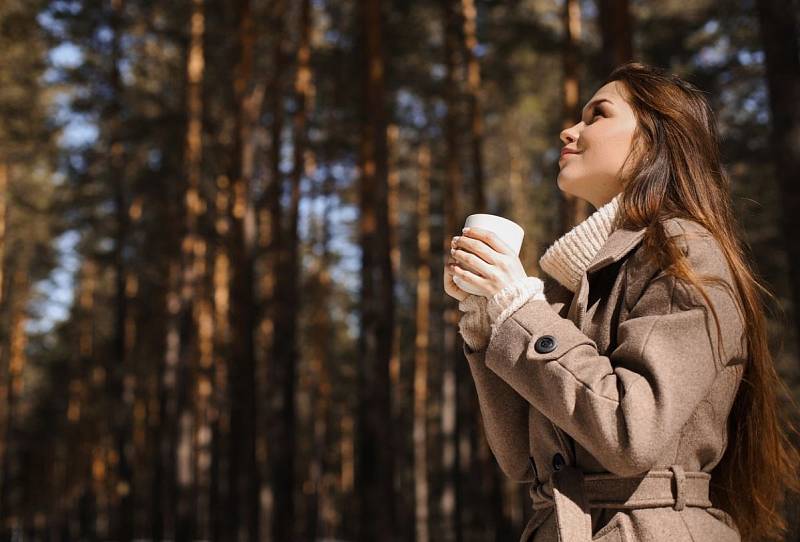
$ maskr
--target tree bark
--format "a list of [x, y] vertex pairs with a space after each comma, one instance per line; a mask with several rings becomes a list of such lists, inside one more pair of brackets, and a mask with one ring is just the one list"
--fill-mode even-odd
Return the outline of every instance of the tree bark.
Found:
[[362, 93], [362, 129], [360, 151], [360, 241], [362, 252], [361, 322], [359, 340], [358, 392], [360, 396], [356, 435], [358, 439], [356, 485], [359, 495], [360, 541], [382, 539], [393, 540], [396, 532], [392, 424], [386, 422], [391, 420], [391, 394], [389, 373], [394, 327], [394, 313], [393, 278], [390, 249], [392, 243], [388, 212], [388, 154], [385, 94], [385, 65], [382, 40], [383, 20], [380, 0], [360, 0], [360, 29], [363, 35]]
[[773, 157], [776, 177], [778, 181], [782, 208], [781, 221], [787, 253], [794, 314], [795, 336], [800, 349], [800, 246], [795, 239], [800, 227], [800, 158], [800, 58], [798, 51], [800, 36], [797, 16], [797, 2], [790, 0], [759, 0], [757, 4], [761, 36], [765, 54], [766, 80], [769, 92], [769, 102], [771, 117], [771, 136], [773, 152], [768, 153]]
[[181, 297], [179, 373], [177, 388], [177, 445], [174, 458], [177, 469], [177, 495], [176, 540], [192, 540], [196, 538], [197, 530], [195, 507], [195, 439], [196, 427], [195, 410], [199, 347], [198, 342], [199, 321], [198, 306], [204, 295], [202, 284], [206, 243], [200, 232], [200, 220], [207, 206], [201, 195], [202, 163], [203, 100], [202, 88], [205, 68], [203, 42], [205, 26], [204, 0], [192, 0], [190, 22], [190, 36], [186, 67], [187, 95], [187, 122], [184, 153], [184, 164], [187, 180], [184, 207], [184, 236], [182, 244]]
[[629, 0], [601, 0], [598, 5], [600, 29], [602, 36], [603, 52], [602, 56], [604, 69], [603, 78], [607, 75], [618, 65], [633, 59], [632, 22], [632, 18], [629, 7]]
[[115, 319], [113, 345], [113, 354], [108, 361], [107, 374], [108, 392], [111, 400], [120, 402], [110, 413], [110, 424], [118, 458], [116, 492], [119, 499], [114, 532], [114, 539], [127, 542], [133, 539], [134, 495], [134, 482], [130, 455], [131, 425], [134, 391], [132, 387], [135, 376], [130, 369], [127, 330], [129, 306], [126, 290], [127, 266], [125, 254], [128, 243], [129, 218], [128, 197], [124, 170], [123, 139], [121, 117], [123, 87], [119, 67], [122, 56], [121, 47], [121, 31], [123, 11], [122, 0], [111, 0], [110, 26], [112, 32], [109, 82], [111, 89], [111, 102], [105, 116], [109, 132], [107, 153], [108, 159], [108, 180], [112, 190], [115, 205], [116, 225], [114, 249], [115, 295]]
[[[281, 363], [281, 323], [280, 288], [279, 284], [284, 246], [282, 198], [284, 181], [281, 169], [282, 137], [284, 122], [284, 82], [288, 59], [284, 50], [287, 39], [287, 18], [288, 4], [287, 0], [276, 0], [272, 6], [271, 26], [273, 35], [272, 56], [272, 75], [268, 89], [269, 109], [271, 117], [268, 165], [270, 175], [268, 185], [262, 196], [258, 207], [261, 212], [264, 233], [259, 240], [263, 245], [266, 262], [262, 267], [265, 271], [262, 280], [262, 292], [266, 300], [265, 310], [259, 328], [265, 330], [263, 340], [271, 355], [267, 356], [265, 397], [279, 397], [284, 402], [282, 383], [286, 381], [285, 370]], [[282, 508], [287, 503], [286, 496], [291, 490], [291, 477], [287, 480], [284, 470], [284, 422], [281, 418], [281, 406], [273, 402], [266, 418], [270, 421], [261, 428], [267, 435], [270, 469], [272, 473], [272, 492], [275, 496], [272, 513], [271, 535], [273, 540], [286, 540], [291, 535], [283, 530], [288, 527], [280, 517], [284, 512]]]
[[471, 192], [473, 200], [473, 212], [484, 212], [486, 208], [486, 201], [484, 181], [483, 148], [483, 116], [481, 94], [481, 71], [480, 64], [475, 51], [478, 45], [477, 34], [477, 12], [474, 0], [461, 0], [463, 28], [463, 47], [466, 60], [465, 64], [469, 111], [470, 133], [470, 153], [472, 168], [472, 180], [473, 186]]
[[[460, 449], [458, 445], [460, 430], [460, 420], [458, 404], [458, 392], [466, 378], [466, 361], [460, 353], [460, 339], [456, 331], [459, 316], [456, 304], [453, 299], [448, 299], [444, 314], [445, 323], [444, 352], [442, 363], [442, 468], [443, 485], [440, 503], [442, 522], [442, 536], [449, 532], [457, 542], [463, 538], [461, 517], [462, 503], [459, 470], [460, 462]], [[443, 204], [444, 230], [440, 245], [442, 254], [449, 253], [451, 238], [460, 230], [464, 217], [461, 199], [463, 178], [460, 161], [459, 121], [461, 109], [461, 87], [458, 76], [459, 52], [463, 50], [459, 37], [459, 15], [454, 0], [442, 0], [443, 19], [445, 78], [444, 98], [447, 109], [444, 128], [445, 144], [445, 175]]]
[[418, 154], [417, 235], [417, 275], [415, 360], [413, 386], [414, 408], [413, 434], [414, 450], [414, 467], [415, 523], [416, 527], [415, 540], [419, 542], [430, 542], [430, 527], [427, 439], [428, 399], [428, 362], [430, 326], [429, 322], [430, 306], [431, 260], [429, 219], [430, 211], [430, 152], [428, 146], [423, 144]]
[[253, 68], [254, 24], [250, 0], [240, 0], [236, 3], [237, 17], [237, 63], [234, 70], [233, 89], [235, 111], [233, 137], [230, 208], [232, 269], [231, 282], [231, 321], [234, 340], [231, 344], [231, 364], [229, 374], [229, 388], [231, 395], [231, 409], [230, 484], [233, 500], [239, 506], [232, 527], [235, 539], [245, 538], [252, 541], [259, 540], [259, 509], [260, 474], [256, 458], [256, 433], [258, 421], [254, 335], [256, 316], [254, 280], [255, 235], [255, 214], [251, 194], [253, 167], [252, 114], [248, 107]]

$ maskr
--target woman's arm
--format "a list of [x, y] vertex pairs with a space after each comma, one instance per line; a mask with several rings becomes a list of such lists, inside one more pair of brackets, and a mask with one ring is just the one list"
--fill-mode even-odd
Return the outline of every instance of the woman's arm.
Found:
[[566, 316], [573, 293], [547, 274], [542, 278], [543, 292], [526, 289], [507, 289], [490, 300], [482, 296], [470, 294], [467, 298], [459, 303], [459, 308], [463, 313], [459, 323], [459, 329], [464, 341], [463, 349], [475, 383], [487, 441], [502, 470], [510, 479], [521, 482], [533, 482], [535, 474], [530, 468], [530, 458], [528, 420], [530, 404], [504, 381], [485, 366], [485, 355], [491, 332], [492, 321], [490, 310], [497, 314], [512, 306], [519, 306], [532, 297], [547, 300], [555, 312]]
[[575, 294], [549, 275], [543, 273], [544, 295], [554, 311], [562, 317], [566, 319], [571, 302]]
[[[548, 302], [534, 299], [527, 302], [500, 325], [485, 352], [485, 365], [535, 407], [589, 451], [611, 472], [625, 476], [647, 471], [657, 461], [663, 445], [678, 433], [698, 404], [706, 395], [718, 373], [732, 357], [744, 355], [740, 348], [744, 327], [730, 292], [716, 285], [703, 285], [719, 317], [724, 344], [718, 345], [713, 317], [702, 296], [687, 285], [662, 271], [652, 279], [617, 330], [618, 346], [607, 356], [599, 353], [595, 342], [580, 331], [572, 321], [564, 318]], [[698, 275], [708, 274], [721, 277], [731, 286], [733, 281], [722, 250], [712, 236], [690, 239], [683, 247], [690, 265]], [[552, 340], [539, 343], [539, 339], [546, 336]]]
[[482, 296], [471, 294], [458, 305], [463, 314], [459, 322], [459, 329], [464, 341], [464, 353], [469, 365], [475, 385], [485, 433], [490, 448], [504, 474], [510, 479], [520, 482], [529, 482], [535, 479], [529, 463], [528, 412], [530, 405], [504, 381], [485, 366], [485, 357], [490, 331], [490, 322], [486, 308], [488, 300]]

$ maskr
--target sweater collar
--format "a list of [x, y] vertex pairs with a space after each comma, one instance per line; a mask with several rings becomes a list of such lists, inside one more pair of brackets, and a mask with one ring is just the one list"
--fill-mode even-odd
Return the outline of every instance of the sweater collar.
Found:
[[615, 219], [619, 205], [620, 193], [589, 216], [560, 237], [546, 250], [539, 260], [541, 269], [571, 291], [576, 293], [581, 283], [581, 279], [583, 274], [598, 254], [615, 227]]

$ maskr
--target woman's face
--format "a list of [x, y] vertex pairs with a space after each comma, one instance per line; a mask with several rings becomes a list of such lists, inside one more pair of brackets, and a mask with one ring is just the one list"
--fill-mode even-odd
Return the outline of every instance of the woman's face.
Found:
[[630, 151], [636, 123], [636, 119], [633, 111], [624, 98], [627, 94], [622, 83], [613, 80], [599, 89], [584, 108], [579, 122], [561, 132], [560, 136], [565, 148], [578, 151], [578, 154], [562, 154], [559, 163], [560, 169], [557, 181], [560, 190], [590, 202], [596, 209], [608, 202], [621, 191], [620, 170]]

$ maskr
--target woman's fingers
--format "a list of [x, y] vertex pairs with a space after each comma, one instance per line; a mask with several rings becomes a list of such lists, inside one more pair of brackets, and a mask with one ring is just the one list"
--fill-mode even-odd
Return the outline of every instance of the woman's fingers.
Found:
[[457, 285], [466, 283], [472, 286], [475, 286], [481, 289], [487, 288], [489, 281], [483, 277], [464, 267], [456, 263], [453, 270], [453, 279]]
[[[478, 258], [487, 264], [495, 265], [497, 262], [497, 255], [495, 251], [483, 241], [463, 236], [455, 236], [451, 243], [451, 249], [461, 250], [473, 254]], [[462, 258], [458, 261], [470, 263], [467, 259]], [[477, 268], [477, 262], [472, 262], [473, 266]]]
[[468, 293], [461, 289], [454, 281], [453, 264], [452, 258], [448, 258], [447, 265], [445, 266], [444, 277], [444, 288], [446, 293], [459, 301], [463, 300], [467, 297]]
[[470, 252], [460, 249], [452, 249], [451, 253], [457, 264], [466, 269], [473, 271], [476, 275], [485, 276], [489, 276], [491, 269], [491, 265], [489, 264], [480, 257]]
[[514, 253], [509, 246], [494, 233], [491, 231], [480, 228], [475, 228], [471, 227], [462, 233], [462, 238], [466, 240], [468, 239], [472, 240], [473, 239], [481, 241], [490, 247], [495, 251], [501, 254], [509, 255]]
[[457, 263], [483, 277], [490, 277], [494, 266], [501, 264], [501, 259], [499, 254], [481, 240], [461, 236], [459, 237], [454, 237], [451, 246], [451, 254]]

